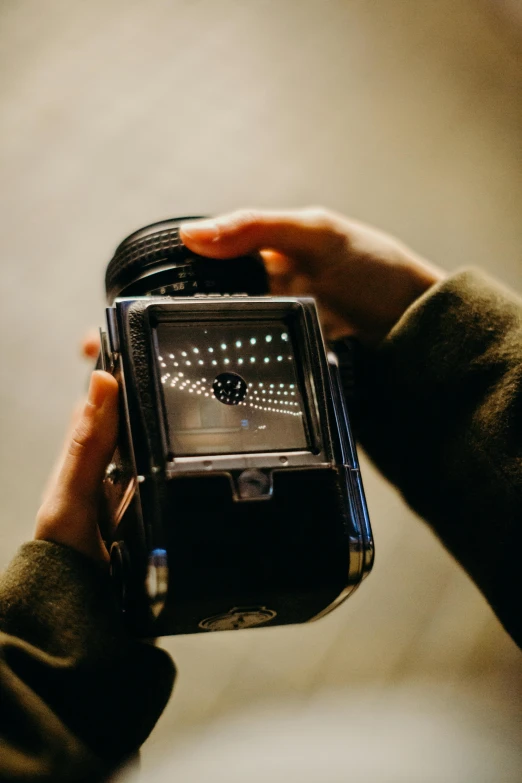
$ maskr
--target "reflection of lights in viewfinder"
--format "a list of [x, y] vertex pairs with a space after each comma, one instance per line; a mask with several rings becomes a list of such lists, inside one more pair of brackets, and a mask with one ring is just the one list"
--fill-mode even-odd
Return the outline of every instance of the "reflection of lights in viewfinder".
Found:
[[277, 361], [282, 361], [283, 359], [282, 355], [280, 355], [277, 357]]
[[213, 353], [214, 349], [211, 347], [209, 347], [208, 350], [210, 353]]
[[250, 360], [251, 363], [255, 363], [255, 357], [251, 357]]
[[184, 358], [185, 357], [187, 356], [187, 353], [184, 351], [182, 351], [181, 354]]
[[235, 344], [238, 348], [242, 346], [242, 343], [239, 339]]
[[266, 342], [270, 342], [272, 341], [272, 337], [271, 335], [267, 335], [265, 338]]
[[288, 341], [288, 334], [286, 333], [282, 333], [281, 335], [281, 339], [285, 341]]
[[256, 343], [256, 339], [257, 338], [254, 337], [250, 338], [250, 343], [253, 345], [257, 344]]
[[269, 361], [269, 357], [265, 357], [264, 360], [265, 363], [269, 363], [270, 359]]
[[227, 346], [225, 343], [222, 343], [221, 345], [221, 349], [226, 350]]

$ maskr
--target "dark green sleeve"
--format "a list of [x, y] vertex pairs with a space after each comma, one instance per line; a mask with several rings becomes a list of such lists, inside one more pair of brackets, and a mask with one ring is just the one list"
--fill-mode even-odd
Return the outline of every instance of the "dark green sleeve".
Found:
[[89, 559], [65, 547], [41, 541], [24, 545], [0, 580], [0, 781], [102, 781], [109, 772], [135, 754], [154, 726], [170, 696], [175, 672], [171, 659], [165, 652], [151, 645], [131, 639], [126, 632], [111, 593], [108, 574]]
[[354, 412], [360, 442], [385, 476], [399, 488], [410, 506], [429, 523], [446, 546], [475, 581], [514, 640], [522, 646], [520, 601], [522, 594], [522, 300], [481, 273], [467, 269], [438, 284], [412, 306], [376, 351], [361, 354], [358, 398]]

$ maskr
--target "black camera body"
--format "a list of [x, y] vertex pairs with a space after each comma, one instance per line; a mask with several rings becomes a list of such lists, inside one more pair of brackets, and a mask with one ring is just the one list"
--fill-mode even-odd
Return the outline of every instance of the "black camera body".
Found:
[[106, 284], [109, 301], [106, 330], [102, 330], [101, 365], [118, 378], [121, 398], [120, 440], [105, 480], [107, 513], [101, 532], [111, 552], [111, 571], [129, 627], [138, 636], [154, 636], [305, 622], [322, 616], [344, 600], [370, 570], [373, 560], [373, 543], [354, 442], [352, 438], [336, 356], [325, 349], [313, 298], [269, 296], [264, 266], [258, 257], [219, 261], [198, 257], [181, 244], [178, 219], [148, 226], [122, 242], [107, 269]]

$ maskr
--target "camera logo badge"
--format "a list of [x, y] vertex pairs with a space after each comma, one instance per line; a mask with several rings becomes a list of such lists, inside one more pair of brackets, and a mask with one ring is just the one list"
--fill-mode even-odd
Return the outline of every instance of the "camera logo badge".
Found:
[[235, 630], [254, 627], [266, 623], [275, 618], [277, 614], [275, 611], [259, 606], [255, 607], [236, 607], [231, 609], [227, 612], [209, 617], [199, 622], [199, 629], [209, 631]]

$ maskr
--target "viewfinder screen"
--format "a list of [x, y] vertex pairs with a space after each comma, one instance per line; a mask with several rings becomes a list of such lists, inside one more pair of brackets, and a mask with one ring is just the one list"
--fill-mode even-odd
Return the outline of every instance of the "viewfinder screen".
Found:
[[164, 322], [156, 327], [158, 361], [168, 421], [170, 451], [176, 456], [189, 456], [299, 450], [308, 449], [302, 396], [295, 365], [295, 356], [291, 336], [283, 320], [266, 322], [237, 322], [194, 324]]

